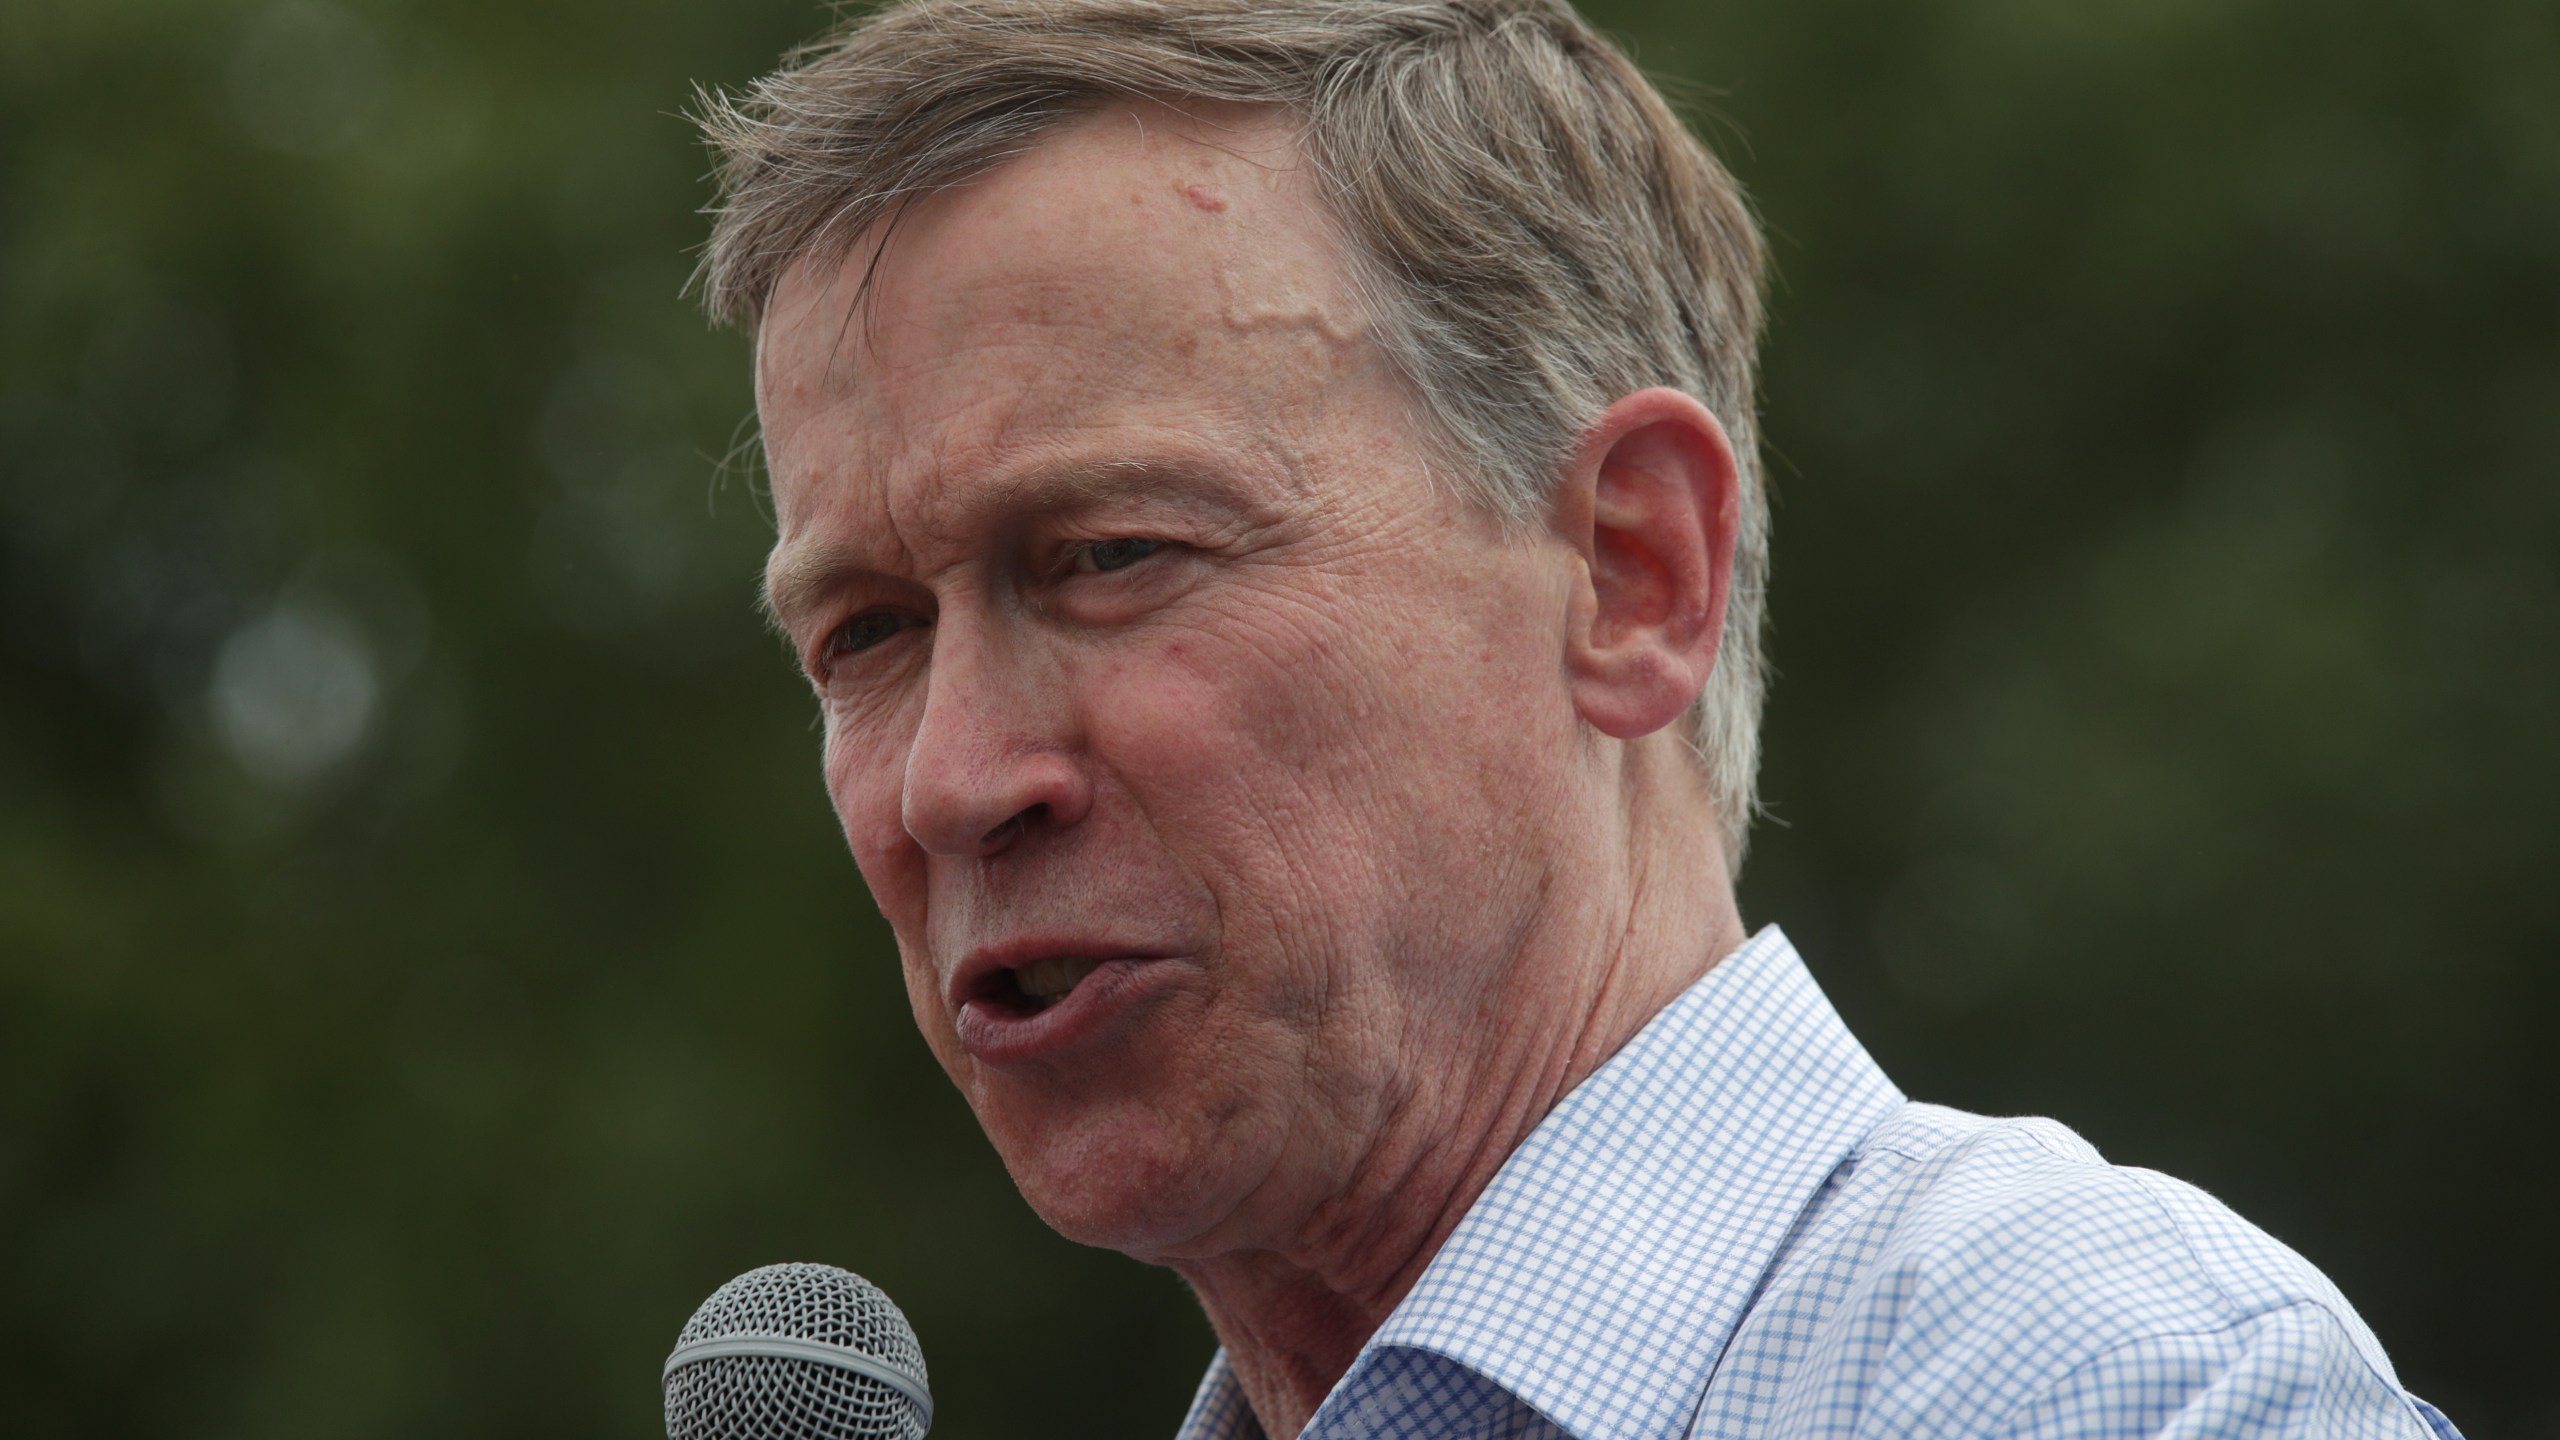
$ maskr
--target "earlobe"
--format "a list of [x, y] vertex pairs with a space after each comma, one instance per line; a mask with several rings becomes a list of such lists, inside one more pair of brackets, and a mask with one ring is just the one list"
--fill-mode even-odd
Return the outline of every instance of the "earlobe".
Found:
[[1586, 433], [1573, 459], [1555, 510], [1555, 521], [1582, 556], [1584, 571], [1571, 613], [1566, 658], [1576, 709], [1595, 728], [1618, 739], [1636, 739], [1675, 723], [1703, 691], [1719, 651], [1739, 518], [1738, 476], [1729, 439], [1717, 419], [1691, 396], [1659, 387], [1634, 393], [1613, 404]]

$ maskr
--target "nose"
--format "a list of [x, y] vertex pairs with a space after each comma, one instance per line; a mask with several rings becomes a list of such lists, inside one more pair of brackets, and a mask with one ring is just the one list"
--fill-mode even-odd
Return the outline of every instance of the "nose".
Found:
[[909, 747], [901, 797], [901, 821], [909, 836], [929, 854], [959, 857], [991, 857], [1038, 833], [1078, 824], [1090, 806], [1091, 784], [1076, 754], [1071, 709], [1059, 679], [1016, 650], [948, 623], [937, 627], [923, 710]]

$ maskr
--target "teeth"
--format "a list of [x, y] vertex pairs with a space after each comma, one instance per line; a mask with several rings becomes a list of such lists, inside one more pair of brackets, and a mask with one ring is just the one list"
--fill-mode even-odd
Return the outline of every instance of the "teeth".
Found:
[[1067, 994], [1101, 962], [1095, 959], [1058, 957], [1040, 961], [1014, 970], [1015, 982], [1023, 994], [1037, 1000], [1054, 1000]]

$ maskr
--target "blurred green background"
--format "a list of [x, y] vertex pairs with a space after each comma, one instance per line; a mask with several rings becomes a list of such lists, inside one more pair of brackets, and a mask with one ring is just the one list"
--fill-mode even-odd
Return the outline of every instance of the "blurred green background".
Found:
[[[1170, 1434], [1211, 1342], [1176, 1281], [1040, 1228], [911, 1032], [885, 937], [822, 801], [806, 692], [749, 607], [766, 528], [745, 466], [746, 342], [706, 331], [682, 298], [707, 164], [681, 117], [691, 83], [740, 84], [826, 19], [809, 0], [10, 0], [0, 36], [0, 1407], [11, 1436], [654, 1436], [657, 1366], [691, 1306], [734, 1271], [781, 1258], [829, 1259], [875, 1276], [916, 1319], [945, 1399], [943, 1437]], [[2560, 7], [2528, 0], [1733, 0], [1593, 8], [1692, 100], [1766, 212], [1781, 272], [1765, 386], [1779, 506], [1768, 796], [1745, 912], [1786, 924], [1888, 1069], [1923, 1099], [2062, 1117], [2114, 1155], [2202, 1182], [2332, 1272], [2416, 1387], [2478, 1436], [2560, 1436], [2551, 1028], [2560, 1015], [2560, 390]]]

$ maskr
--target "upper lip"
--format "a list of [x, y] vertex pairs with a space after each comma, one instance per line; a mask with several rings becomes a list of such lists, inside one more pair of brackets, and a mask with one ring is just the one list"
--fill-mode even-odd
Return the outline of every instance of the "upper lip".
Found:
[[1173, 951], [1118, 941], [1076, 936], [1065, 937], [1041, 935], [1021, 937], [981, 946], [969, 952], [954, 972], [948, 988], [948, 999], [954, 1012], [973, 999], [995, 994], [1005, 973], [1051, 959], [1075, 958], [1105, 961], [1120, 959], [1166, 959]]

